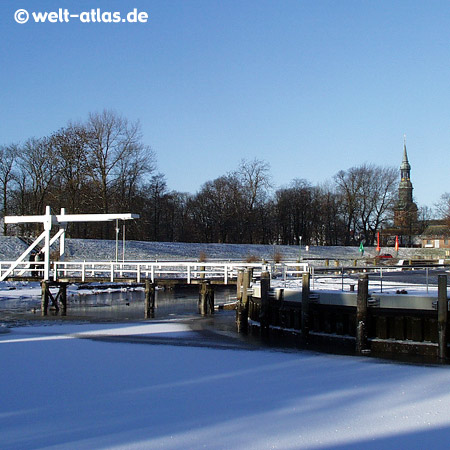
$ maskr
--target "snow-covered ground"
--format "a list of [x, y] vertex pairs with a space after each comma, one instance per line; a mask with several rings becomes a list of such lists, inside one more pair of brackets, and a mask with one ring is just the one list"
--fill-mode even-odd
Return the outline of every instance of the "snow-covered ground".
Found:
[[[450, 368], [446, 366], [416, 366], [356, 357], [319, 354], [305, 351], [280, 351], [257, 348], [222, 331], [209, 331], [213, 336], [196, 331], [190, 324], [179, 321], [157, 321], [121, 324], [68, 324], [55, 321], [32, 326], [9, 328], [0, 325], [0, 449], [6, 449], [226, 449], [446, 449], [450, 435]], [[209, 258], [242, 259], [251, 253], [268, 259], [274, 250], [272, 246], [240, 246], [187, 244], [128, 243], [127, 259], [195, 259], [203, 251]], [[115, 242], [110, 241], [73, 241], [68, 242], [70, 259], [112, 260]], [[40, 285], [36, 283], [0, 283], [0, 299], [40, 298]], [[354, 248], [310, 249], [316, 257], [343, 258], [358, 258], [358, 250]], [[24, 248], [13, 238], [1, 238], [3, 259], [14, 259]], [[315, 279], [313, 289], [340, 289], [342, 279], [327, 276]], [[274, 286], [299, 287], [301, 279], [272, 280]], [[383, 280], [383, 290], [419, 287]], [[298, 247], [282, 250], [287, 259], [297, 257]], [[355, 283], [354, 279], [345, 276], [344, 289]], [[373, 280], [371, 289], [380, 289], [380, 283]]]
[[[218, 244], [183, 243], [129, 241], [126, 244], [126, 260], [150, 261], [159, 260], [196, 260], [202, 255], [211, 260], [215, 259], [244, 261], [249, 256], [254, 256], [260, 259], [271, 260], [275, 253], [281, 253], [283, 260], [295, 260], [300, 255], [298, 246]], [[96, 240], [66, 239], [66, 260], [85, 261], [111, 261], [115, 259], [116, 242], [109, 240]], [[323, 259], [346, 259], [350, 266], [355, 259], [361, 259], [359, 247], [317, 247], [311, 246], [307, 251], [304, 245], [301, 251], [302, 258], [322, 258], [322, 262], [308, 260], [309, 264], [324, 265]], [[0, 283], [0, 298], [16, 298], [35, 297], [40, 295], [40, 286], [36, 283]], [[28, 246], [19, 238], [0, 236], [0, 260], [15, 260]], [[339, 277], [332, 278], [316, 276], [312, 283], [312, 289], [341, 289], [342, 285]], [[401, 248], [398, 257], [406, 259], [414, 256], [427, 257], [432, 256], [430, 249], [411, 249]], [[273, 286], [292, 287], [298, 287], [301, 283], [296, 279], [292, 279], [285, 282], [274, 281]], [[409, 286], [402, 283], [391, 283], [384, 281], [384, 289], [402, 289]], [[368, 248], [365, 252], [365, 258], [373, 258], [376, 253], [375, 248]], [[348, 291], [349, 285], [355, 283], [354, 279], [346, 277], [344, 281], [344, 289]], [[370, 284], [373, 289], [380, 289], [380, 283], [376, 281]], [[384, 248], [381, 253], [394, 253], [392, 248]], [[425, 285], [413, 289], [421, 291], [426, 290]]]
[[[181, 260], [190, 259], [196, 260], [202, 255], [209, 259], [238, 260], [243, 261], [249, 256], [271, 260], [275, 253], [279, 253], [283, 260], [296, 260], [299, 256], [299, 246], [232, 244], [216, 244], [128, 241], [126, 243], [125, 260]], [[116, 242], [111, 240], [98, 240], [66, 239], [66, 259], [81, 261], [111, 261], [115, 259]], [[302, 258], [345, 259], [352, 260], [361, 258], [359, 247], [322, 247], [310, 246], [308, 250], [302, 245], [301, 254]], [[14, 260], [27, 248], [26, 244], [16, 237], [0, 236], [0, 260]], [[398, 258], [409, 258], [415, 255], [425, 257], [445, 257], [445, 249], [414, 249], [400, 248]], [[372, 259], [376, 254], [375, 248], [366, 248], [364, 256]], [[395, 254], [394, 249], [386, 247], [381, 249], [381, 253], [388, 253]], [[122, 244], [120, 241], [119, 250], [119, 258], [122, 258]]]
[[450, 436], [450, 368], [405, 365], [364, 358], [317, 354], [303, 351], [289, 352], [237, 349], [220, 349], [181, 345], [184, 339], [195, 342], [195, 332], [181, 322], [155, 322], [137, 325], [61, 325], [14, 328], [10, 333], [0, 334], [0, 440], [2, 449], [200, 449], [442, 449], [447, 448]]

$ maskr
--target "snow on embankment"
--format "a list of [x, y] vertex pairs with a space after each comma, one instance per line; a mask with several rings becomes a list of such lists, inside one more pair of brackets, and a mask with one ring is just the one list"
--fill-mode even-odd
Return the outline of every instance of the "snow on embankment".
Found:
[[[245, 261], [249, 256], [253, 256], [258, 260], [263, 259], [272, 260], [275, 253], [280, 254], [283, 260], [296, 260], [300, 254], [298, 246], [277, 245], [235, 244], [218, 244], [167, 242], [126, 241], [125, 260], [197, 260], [201, 255], [205, 255], [208, 260], [220, 259]], [[115, 240], [73, 239], [66, 239], [66, 260], [107, 261], [115, 261], [116, 244]], [[343, 259], [351, 260], [361, 258], [359, 248], [338, 246], [332, 247], [324, 247], [310, 246], [308, 252], [303, 245], [301, 252], [302, 258]], [[27, 248], [26, 244], [16, 237], [0, 236], [0, 260], [15, 260]], [[399, 250], [399, 258], [409, 258], [413, 256], [419, 256], [430, 257], [431, 253], [429, 249], [403, 249]], [[371, 257], [376, 256], [375, 248], [367, 248], [364, 257]], [[390, 248], [383, 248], [380, 252], [394, 254], [394, 250]], [[122, 241], [119, 241], [119, 260], [122, 260]]]

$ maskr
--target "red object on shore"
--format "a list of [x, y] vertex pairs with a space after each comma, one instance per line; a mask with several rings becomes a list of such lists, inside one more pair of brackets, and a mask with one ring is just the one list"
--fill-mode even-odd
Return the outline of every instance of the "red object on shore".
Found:
[[377, 246], [376, 248], [377, 252], [380, 252], [381, 248], [380, 247], [380, 234], [381, 233], [377, 232]]
[[398, 253], [399, 245], [398, 236], [396, 236], [395, 239], [395, 251], [397, 251]]

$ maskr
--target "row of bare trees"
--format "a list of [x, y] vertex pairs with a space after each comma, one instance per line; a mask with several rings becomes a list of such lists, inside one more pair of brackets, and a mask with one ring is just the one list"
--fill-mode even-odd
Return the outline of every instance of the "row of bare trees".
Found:
[[[16, 144], [0, 147], [0, 180], [2, 187], [2, 207], [4, 215], [12, 213], [22, 215], [42, 213], [46, 204], [50, 204], [55, 211], [64, 206], [72, 213], [88, 212], [97, 213], [106, 213], [118, 210], [129, 209], [142, 183], [155, 169], [155, 156], [151, 149], [143, 144], [139, 123], [131, 123], [116, 113], [108, 110], [101, 113], [90, 114], [85, 123], [71, 124], [47, 137], [38, 139], [30, 138], [21, 145]], [[106, 237], [108, 230], [96, 228], [95, 232], [101, 237]], [[78, 225], [78, 230], [70, 230], [75, 234], [80, 234], [82, 225]]]
[[[1, 206], [4, 215], [41, 214], [48, 203], [55, 211], [64, 206], [70, 213], [103, 213], [132, 211], [141, 215], [141, 219], [132, 224], [126, 233], [130, 239], [165, 241], [248, 243], [314, 244], [321, 245], [353, 244], [364, 239], [372, 245], [378, 231], [389, 223], [396, 198], [398, 175], [396, 169], [366, 164], [338, 172], [330, 183], [315, 186], [303, 179], [295, 179], [287, 186], [274, 189], [271, 180], [269, 164], [260, 160], [242, 160], [236, 170], [204, 183], [196, 194], [181, 193], [169, 189], [163, 174], [156, 172], [156, 158], [151, 148], [143, 144], [139, 122], [132, 123], [113, 111], [90, 114], [84, 123], [73, 123], [47, 137], [29, 139], [22, 144], [0, 145], [0, 183], [2, 191]], [[94, 238], [113, 238], [115, 225], [72, 224], [68, 232], [71, 237]], [[9, 228], [4, 224], [3, 233], [33, 234], [36, 230], [25, 225], [19, 230]]]

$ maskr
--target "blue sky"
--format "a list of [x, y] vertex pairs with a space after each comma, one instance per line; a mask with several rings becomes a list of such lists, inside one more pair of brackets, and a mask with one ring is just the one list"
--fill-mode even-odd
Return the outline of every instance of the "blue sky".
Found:
[[[0, 1], [0, 143], [20, 142], [31, 136], [45, 136], [73, 121], [87, 119], [88, 113], [112, 108], [129, 119], [141, 121], [144, 139], [157, 152], [158, 170], [166, 175], [169, 188], [194, 193], [205, 182], [235, 169], [242, 158], [257, 158], [269, 161], [275, 186], [287, 185], [293, 178], [306, 178], [314, 184], [331, 179], [339, 170], [366, 163], [399, 167], [402, 157], [403, 135], [407, 134], [407, 144], [416, 201], [421, 205], [433, 206], [443, 192], [450, 192], [448, 155], [450, 142], [450, 1], [288, 1], [265, 0], [67, 1]], [[20, 8], [35, 11], [55, 11], [62, 7], [76, 14], [94, 8], [125, 13], [135, 8], [149, 14], [147, 24], [108, 24], [71, 22], [53, 24], [15, 23], [14, 12]]]

